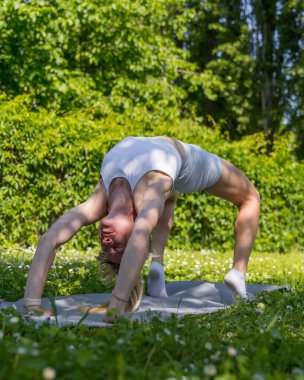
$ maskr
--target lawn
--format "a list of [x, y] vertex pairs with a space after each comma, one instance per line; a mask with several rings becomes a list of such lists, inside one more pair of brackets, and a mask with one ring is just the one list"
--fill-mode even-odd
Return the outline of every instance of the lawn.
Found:
[[[212, 314], [178, 319], [174, 315], [164, 323], [154, 318], [151, 323], [141, 324], [121, 319], [117, 325], [109, 328], [89, 328], [84, 326], [61, 328], [44, 324], [38, 330], [31, 321], [23, 318], [11, 308], [0, 313], [0, 379], [120, 379], [190, 379], [250, 379], [254, 380], [271, 379], [304, 379], [304, 254], [295, 252], [283, 255], [270, 253], [252, 253], [247, 282], [288, 285], [291, 291], [264, 293], [255, 300], [247, 302], [240, 302], [229, 309]], [[57, 259], [50, 273], [45, 289], [45, 295], [60, 295], [99, 292], [105, 291], [100, 281], [95, 258], [97, 251], [92, 249], [84, 252], [63, 248], [57, 255]], [[208, 251], [180, 251], [166, 252], [166, 277], [168, 281], [179, 280], [196, 280], [221, 281], [231, 265], [232, 252], [223, 253]], [[33, 254], [33, 249], [6, 249], [0, 250], [0, 298], [10, 301], [22, 298], [28, 270]], [[147, 265], [143, 271], [147, 275]]]

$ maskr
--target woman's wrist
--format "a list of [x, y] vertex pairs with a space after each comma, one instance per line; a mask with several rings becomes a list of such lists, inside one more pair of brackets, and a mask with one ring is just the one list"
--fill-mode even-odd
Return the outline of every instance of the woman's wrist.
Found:
[[116, 316], [122, 315], [125, 311], [127, 304], [129, 300], [121, 297], [117, 296], [115, 292], [112, 292], [112, 298], [109, 305], [107, 313], [107, 315], [111, 315], [113, 312]]
[[130, 299], [124, 299], [120, 297], [117, 296], [114, 292], [113, 290], [112, 292], [112, 296], [117, 300], [121, 302], [127, 303], [129, 300]]

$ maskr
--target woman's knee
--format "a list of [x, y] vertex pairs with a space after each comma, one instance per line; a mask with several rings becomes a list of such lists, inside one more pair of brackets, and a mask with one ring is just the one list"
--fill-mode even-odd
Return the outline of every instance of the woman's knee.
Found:
[[254, 186], [253, 184], [250, 192], [250, 199], [260, 205], [260, 195], [258, 191]]
[[256, 188], [252, 185], [252, 186], [250, 189], [242, 199], [242, 200], [238, 206], [240, 209], [243, 208], [245, 209], [246, 208], [250, 209], [251, 211], [255, 210], [258, 214], [260, 210], [260, 195]]

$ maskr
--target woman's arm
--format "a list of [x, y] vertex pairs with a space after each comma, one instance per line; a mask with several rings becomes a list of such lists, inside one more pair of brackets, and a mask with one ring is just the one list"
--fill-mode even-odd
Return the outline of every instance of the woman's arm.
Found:
[[171, 192], [172, 182], [169, 177], [159, 173], [153, 175], [153, 179], [149, 178], [147, 186], [142, 186], [138, 198], [135, 193], [134, 200], [135, 206], [137, 210], [137, 215], [133, 229], [121, 261], [118, 278], [109, 307], [108, 314], [103, 320], [112, 323], [116, 320], [111, 317], [111, 309], [117, 315], [121, 315], [125, 309], [126, 303], [141, 271], [147, 256], [149, 245], [149, 239], [152, 232], [163, 214], [165, 206], [165, 202]]
[[132, 290], [134, 288], [136, 281], [139, 276], [146, 259], [149, 246], [149, 237], [159, 218], [164, 208], [164, 200], [157, 200], [146, 202], [143, 206], [136, 219], [131, 236], [130, 237], [121, 261], [117, 282], [113, 292], [114, 296], [110, 303], [109, 310], [114, 307], [119, 314], [123, 314], [126, 304], [119, 301], [119, 298], [123, 300], [128, 300]]
[[107, 213], [107, 197], [105, 189], [100, 179], [92, 195], [83, 203], [71, 209], [58, 219], [44, 235], [40, 238], [31, 267], [27, 281], [24, 298], [25, 313], [31, 310], [41, 310], [47, 315], [51, 314], [40, 306], [40, 301], [47, 276], [53, 262], [57, 248], [72, 238], [83, 226], [91, 224], [102, 218]]

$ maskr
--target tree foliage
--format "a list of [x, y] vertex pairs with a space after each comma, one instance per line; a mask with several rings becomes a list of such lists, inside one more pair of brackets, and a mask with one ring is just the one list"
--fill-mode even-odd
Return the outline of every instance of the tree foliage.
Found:
[[191, 60], [198, 64], [200, 72], [210, 82], [197, 87], [197, 91], [191, 99], [197, 106], [198, 111], [208, 123], [208, 115], [221, 124], [222, 130], [228, 130], [233, 139], [259, 131], [264, 131], [268, 144], [268, 154], [272, 149], [275, 133], [297, 128], [303, 146], [303, 122], [302, 118], [304, 93], [301, 85], [303, 56], [304, 26], [304, 6], [302, 0], [277, 0], [273, 1], [257, 0], [231, 0], [203, 1], [193, 0], [189, 3], [195, 14], [191, 21], [185, 41], [191, 54]]
[[180, 0], [161, 1], [155, 2], [143, 0], [137, 1], [126, 0], [118, 1], [76, 0], [65, 2], [57, 0], [42, 0], [36, 1], [8, 0], [0, 4], [0, 15], [1, 87], [3, 91], [14, 96], [24, 93], [34, 94], [37, 102], [48, 107], [59, 107], [64, 110], [87, 106], [104, 107], [105, 102], [117, 110], [122, 110], [134, 104], [144, 104], [150, 109], [166, 107], [172, 103], [176, 104], [186, 95], [183, 89], [173, 85], [182, 68], [191, 72], [192, 66], [186, 59], [188, 53], [182, 49], [177, 48], [172, 36], [184, 34], [189, 13], [184, 8], [184, 2]]
[[[303, 89], [301, 85], [303, 60], [304, 6], [302, 0], [230, 0], [203, 1], [193, 0], [143, 0], [101, 1], [93, 0], [61, 2], [57, 0], [7, 0], [0, 3], [0, 86], [4, 92], [13, 96], [25, 93], [33, 94], [37, 103], [50, 108], [55, 107], [65, 111], [77, 107], [98, 107], [102, 109], [110, 107], [118, 111], [137, 105], [145, 105], [150, 112], [160, 112], [165, 109], [179, 105], [183, 116], [194, 112], [203, 117], [205, 124], [212, 125], [212, 120], [220, 124], [223, 131], [228, 131], [233, 139], [264, 130], [268, 143], [268, 154], [272, 149], [275, 133], [293, 129], [297, 131], [301, 140], [303, 133]], [[301, 153], [301, 143], [297, 151]]]

